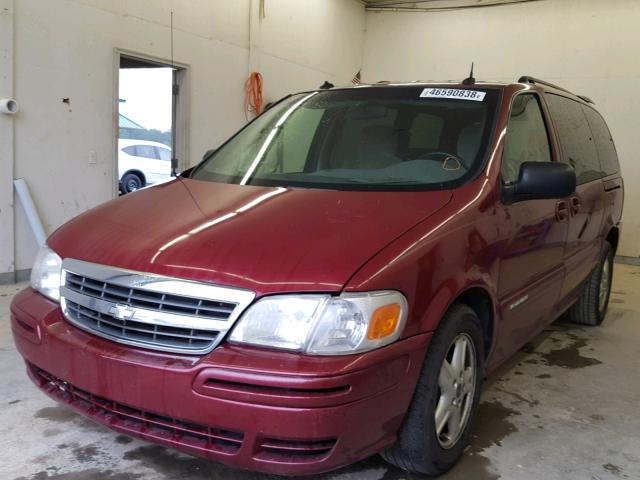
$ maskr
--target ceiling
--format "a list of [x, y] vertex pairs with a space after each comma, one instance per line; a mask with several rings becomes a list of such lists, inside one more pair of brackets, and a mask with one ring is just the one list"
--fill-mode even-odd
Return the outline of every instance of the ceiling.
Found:
[[362, 0], [368, 10], [394, 10], [407, 11], [411, 10], [418, 11], [436, 11], [477, 8], [496, 6], [517, 3], [521, 3], [541, 0]]

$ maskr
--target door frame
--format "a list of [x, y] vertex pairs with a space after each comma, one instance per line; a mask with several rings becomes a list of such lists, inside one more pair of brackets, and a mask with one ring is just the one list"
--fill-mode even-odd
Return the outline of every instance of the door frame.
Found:
[[118, 147], [119, 125], [119, 74], [121, 57], [127, 57], [164, 67], [174, 68], [175, 79], [179, 89], [179, 94], [176, 109], [176, 124], [171, 126], [175, 129], [176, 144], [173, 155], [179, 160], [177, 171], [179, 172], [189, 168], [189, 150], [190, 140], [189, 136], [190, 100], [190, 77], [189, 72], [191, 68], [189, 64], [169, 59], [120, 48], [114, 48], [113, 89], [112, 128], [112, 166], [111, 170], [112, 198], [118, 198]]

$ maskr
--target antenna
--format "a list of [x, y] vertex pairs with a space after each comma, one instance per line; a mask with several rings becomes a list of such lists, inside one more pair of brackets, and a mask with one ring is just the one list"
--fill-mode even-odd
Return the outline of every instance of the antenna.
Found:
[[474, 71], [474, 62], [472, 62], [471, 68], [470, 72], [469, 77], [465, 78], [462, 82], [463, 85], [473, 85], [475, 84]]
[[174, 35], [173, 20], [174, 13], [171, 9], [170, 18], [170, 49], [172, 77], [172, 115], [171, 138], [171, 176], [175, 178], [177, 174], [178, 160], [175, 153], [176, 149], [176, 130], [177, 108], [177, 102], [179, 91], [177, 80], [176, 71], [174, 67], [174, 46], [173, 33]]

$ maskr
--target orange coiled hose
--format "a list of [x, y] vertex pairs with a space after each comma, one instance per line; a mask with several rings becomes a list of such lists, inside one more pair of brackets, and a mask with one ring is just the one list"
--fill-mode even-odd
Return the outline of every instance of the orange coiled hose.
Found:
[[252, 112], [256, 115], [261, 114], [263, 103], [262, 91], [263, 85], [263, 80], [262, 75], [258, 72], [251, 72], [245, 84], [245, 112]]

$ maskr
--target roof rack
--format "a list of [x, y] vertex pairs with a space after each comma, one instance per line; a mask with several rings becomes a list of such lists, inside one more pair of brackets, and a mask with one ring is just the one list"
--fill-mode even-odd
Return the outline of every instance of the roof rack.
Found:
[[588, 103], [593, 104], [595, 104], [595, 102], [590, 98], [586, 96], [582, 95], [577, 95], [577, 97]]
[[572, 92], [564, 88], [549, 82], [530, 76], [521, 76], [518, 81], [518, 83], [530, 83], [543, 85], [563, 91], [569, 93], [573, 95]]
[[577, 95], [567, 89], [546, 81], [530, 76], [523, 76], [518, 79], [518, 83], [530, 83], [544, 85], [570, 94], [575, 96], [588, 103], [595, 104], [593, 100], [586, 96], [581, 95]]

